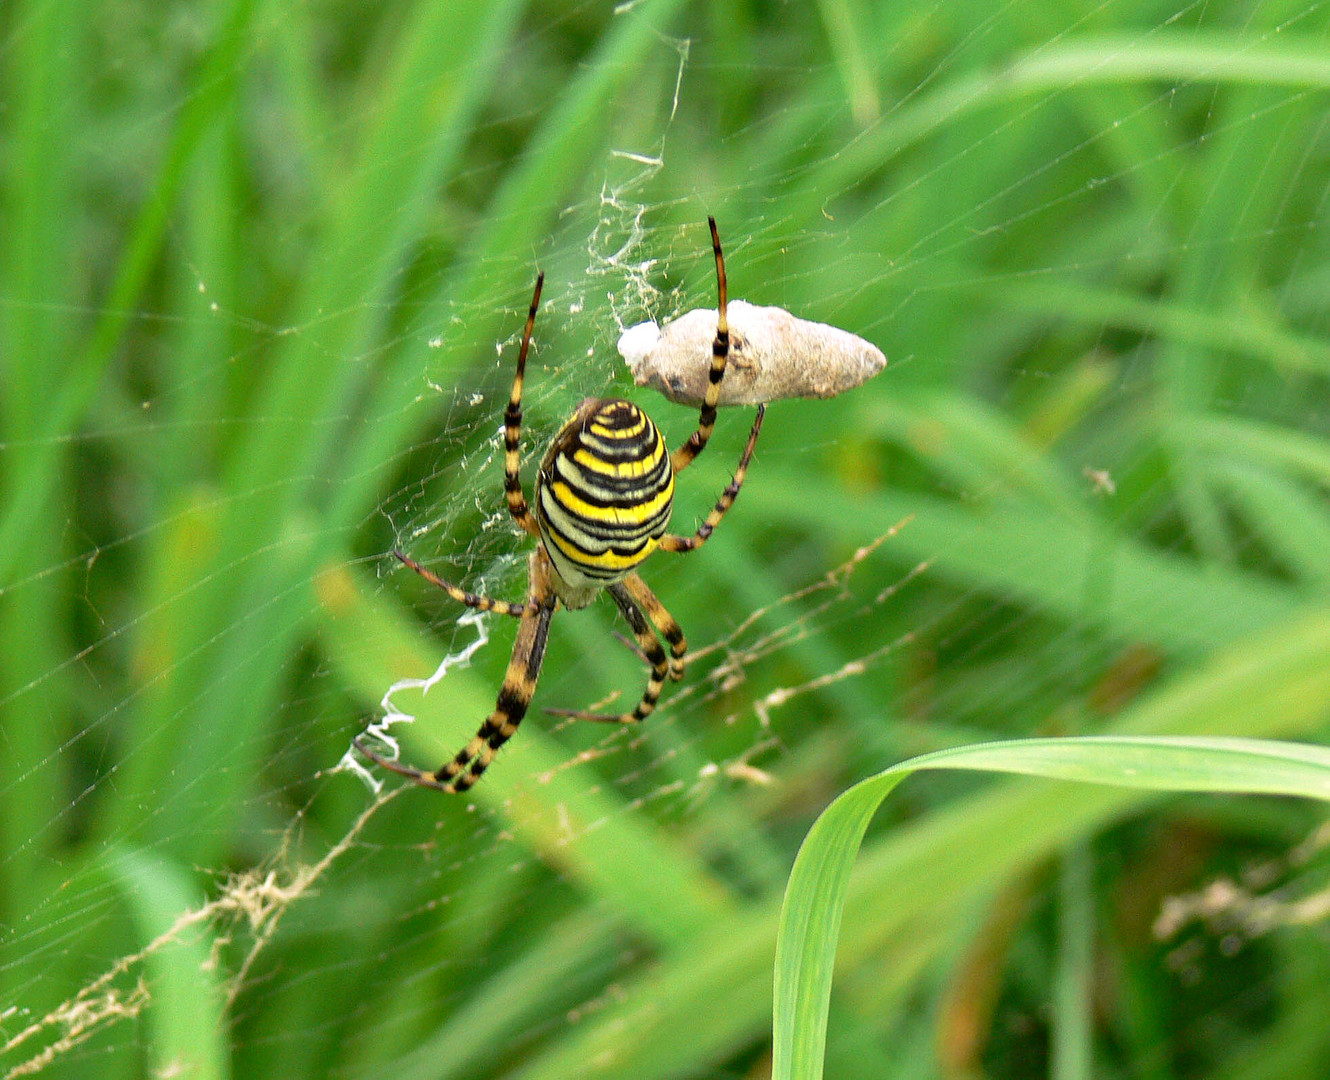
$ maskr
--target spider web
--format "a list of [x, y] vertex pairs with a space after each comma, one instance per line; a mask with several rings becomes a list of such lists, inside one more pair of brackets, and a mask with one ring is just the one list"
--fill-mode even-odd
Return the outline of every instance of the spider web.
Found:
[[[10, 218], [0, 310], [13, 373], [5, 386], [4, 661], [0, 960], [0, 1075], [764, 1076], [772, 917], [795, 847], [819, 808], [849, 783], [914, 753], [985, 738], [1106, 729], [1139, 697], [1317, 609], [1326, 577], [1325, 124], [1325, 7], [1197, 4], [911, 10], [830, 2], [797, 11], [679, 5], [397, 5], [379, 13], [242, 2], [103, 7], [89, 20], [64, 3], [21, 4], [0, 26], [13, 94]], [[774, 404], [738, 505], [699, 553], [648, 561], [643, 575], [690, 635], [689, 673], [641, 728], [612, 728], [549, 717], [542, 707], [631, 707], [646, 678], [609, 601], [556, 617], [533, 711], [473, 793], [440, 799], [355, 763], [350, 742], [372, 725], [410, 762], [431, 768], [464, 744], [490, 709], [512, 647], [513, 621], [465, 612], [389, 557], [396, 546], [467, 590], [521, 600], [530, 542], [515, 534], [502, 497], [502, 412], [536, 267], [547, 277], [524, 394], [524, 472], [586, 395], [632, 395], [677, 446], [697, 414], [632, 389], [614, 347], [624, 327], [715, 303], [706, 214], [717, 216], [733, 295], [846, 327], [884, 347], [888, 371], [842, 400]], [[1283, 955], [1323, 925], [1324, 832], [1306, 809], [1205, 809], [1118, 826], [1093, 856], [1114, 886], [1064, 885], [1089, 906], [1140, 895], [1095, 935], [1123, 966], [1158, 964], [1151, 988], [1186, 988], [1167, 1034], [1107, 1020], [1102, 1041], [1122, 1076], [1210, 1075], [1221, 1055], [1323, 1008], [1323, 965]], [[1021, 965], [1047, 962], [1056, 895], [1023, 864], [1012, 879], [972, 881], [890, 933], [857, 935], [832, 1074], [881, 1075], [890, 1062], [1032, 1076], [1041, 1067], [1048, 1012]], [[751, 418], [736, 408], [680, 484], [673, 529], [686, 533], [728, 482]], [[981, 805], [975, 784], [940, 781], [905, 795], [881, 828], [884, 862], [892, 829]], [[1313, 739], [1321, 729], [1268, 716], [1249, 732]], [[1004, 963], [967, 981], [995, 940]], [[1289, 985], [1306, 997], [1271, 1020]]]

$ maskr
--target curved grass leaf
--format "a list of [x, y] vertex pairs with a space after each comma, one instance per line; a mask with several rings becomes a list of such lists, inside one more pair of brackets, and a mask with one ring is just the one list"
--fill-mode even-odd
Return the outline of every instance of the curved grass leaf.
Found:
[[1218, 792], [1298, 795], [1330, 801], [1330, 748], [1232, 737], [1102, 737], [1027, 740], [982, 744], [925, 755], [900, 764], [855, 785], [838, 797], [815, 823], [801, 847], [786, 890], [778, 931], [774, 992], [774, 1077], [778, 1080], [807, 1080], [821, 1077], [835, 951], [851, 868], [870, 819], [898, 783], [919, 770], [946, 769], [999, 772], [1163, 791]]

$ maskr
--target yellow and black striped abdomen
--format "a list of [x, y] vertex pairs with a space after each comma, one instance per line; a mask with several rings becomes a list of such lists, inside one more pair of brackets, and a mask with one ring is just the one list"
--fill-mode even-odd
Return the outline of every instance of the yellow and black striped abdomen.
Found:
[[670, 454], [655, 424], [633, 403], [618, 399], [588, 399], [554, 439], [544, 459], [536, 483], [535, 512], [545, 546], [561, 579], [575, 589], [595, 589], [621, 580], [652, 552], [669, 523], [674, 485]]

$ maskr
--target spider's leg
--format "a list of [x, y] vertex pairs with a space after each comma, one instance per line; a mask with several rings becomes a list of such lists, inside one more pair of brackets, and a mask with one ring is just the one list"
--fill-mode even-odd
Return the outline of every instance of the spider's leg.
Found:
[[543, 284], [543, 273], [539, 273], [537, 279], [525, 326], [509, 402], [505, 411], [505, 495], [511, 515], [518, 526], [530, 535], [539, 537], [539, 528], [525, 498], [520, 477], [520, 439], [522, 416], [521, 404], [526, 361]]
[[499, 692], [494, 710], [466, 746], [438, 770], [430, 772], [387, 759], [372, 750], [360, 738], [355, 741], [356, 749], [375, 763], [420, 785], [448, 793], [457, 793], [467, 790], [482, 776], [499, 749], [517, 730], [530, 704], [543, 658], [550, 620], [554, 610], [552, 604], [536, 606], [533, 602], [523, 616], [508, 671]]
[[639, 723], [654, 711], [665, 681], [671, 670], [671, 663], [664, 650], [632, 596], [621, 582], [607, 587], [630, 626], [638, 645], [651, 665], [651, 672], [641, 700], [632, 711], [620, 714], [605, 714], [569, 709], [546, 709], [552, 714], [599, 722], [626, 724]]
[[725, 489], [712, 510], [693, 536], [685, 537], [669, 534], [662, 536], [658, 543], [659, 549], [674, 552], [685, 552], [693, 550], [705, 543], [735, 501], [744, 481], [749, 463], [761, 428], [765, 410], [765, 404], [758, 406], [755, 418], [747, 442], [732, 480]]
[[362, 735], [354, 740], [354, 744], [359, 753], [372, 762], [390, 771], [406, 777], [419, 785], [446, 792], [452, 792], [451, 788], [437, 779], [436, 774], [415, 768], [384, 757], [370, 747]]
[[393, 554], [400, 562], [430, 583], [441, 589], [457, 601], [469, 607], [484, 611], [493, 611], [509, 616], [520, 617], [526, 608], [524, 604], [494, 599], [469, 592], [441, 578], [409, 557], [399, 549], [394, 549]]
[[684, 657], [687, 651], [687, 643], [680, 625], [636, 572], [627, 575], [622, 584], [638, 607], [643, 611], [661, 637], [669, 643], [671, 655], [669, 677], [676, 681], [682, 679], [684, 672]]
[[539, 599], [534, 597], [522, 617], [510, 662], [496, 700], [495, 709], [464, 748], [432, 776], [448, 791], [456, 793], [465, 791], [479, 780], [500, 748], [515, 734], [530, 705], [543, 661], [550, 621], [555, 608], [553, 598]]
[[611, 632], [615, 638], [641, 660], [645, 663], [649, 663], [647, 656], [637, 644], [621, 633], [617, 631]]
[[430, 772], [385, 759], [357, 739], [355, 745], [370, 760], [421, 785], [449, 793], [466, 791], [482, 776], [497, 752], [517, 730], [529, 707], [543, 662], [550, 622], [558, 603], [550, 583], [547, 558], [539, 548], [531, 558], [531, 596], [524, 605], [508, 669], [497, 696], [495, 708], [464, 748], [437, 770]]
[[727, 313], [727, 285], [722, 250], [714, 217], [707, 217], [712, 237], [718, 286], [717, 329], [712, 348], [713, 355], [708, 375], [708, 385], [700, 411], [698, 428], [690, 436], [671, 456], [673, 471], [678, 473], [688, 466], [704, 449], [714, 430], [721, 385], [727, 366], [730, 349], [730, 338]]

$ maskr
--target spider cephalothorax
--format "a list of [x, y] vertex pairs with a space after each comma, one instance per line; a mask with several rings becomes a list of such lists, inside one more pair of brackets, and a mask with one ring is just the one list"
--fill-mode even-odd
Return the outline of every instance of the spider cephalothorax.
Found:
[[[528, 506], [520, 478], [521, 403], [526, 362], [544, 278], [538, 276], [520, 348], [512, 390], [505, 414], [505, 493], [511, 516], [520, 528], [540, 541], [529, 562], [529, 595], [525, 602], [513, 603], [476, 595], [445, 581], [398, 550], [393, 553], [401, 562], [467, 606], [520, 619], [512, 656], [493, 711], [467, 745], [439, 769], [429, 773], [380, 756], [358, 739], [355, 745], [370, 759], [425, 786], [453, 793], [466, 790], [480, 778], [500, 747], [515, 733], [530, 704], [542, 664], [550, 621], [557, 607], [585, 608], [602, 589], [611, 593], [652, 670], [641, 700], [631, 712], [610, 715], [564, 710], [551, 711], [584, 719], [622, 723], [638, 722], [653, 712], [666, 678], [682, 679], [686, 642], [680, 627], [635, 571], [655, 549], [684, 553], [704, 544], [739, 493], [762, 423], [765, 406], [759, 405], [734, 478], [692, 537], [667, 533], [676, 476], [704, 449], [713, 431], [720, 390], [729, 355], [724, 261], [715, 222], [709, 217], [718, 284], [717, 327], [698, 427], [684, 444], [671, 454], [654, 422], [635, 404], [621, 399], [586, 399], [551, 442], [537, 476], [533, 510]], [[659, 639], [670, 645], [668, 657]]]

